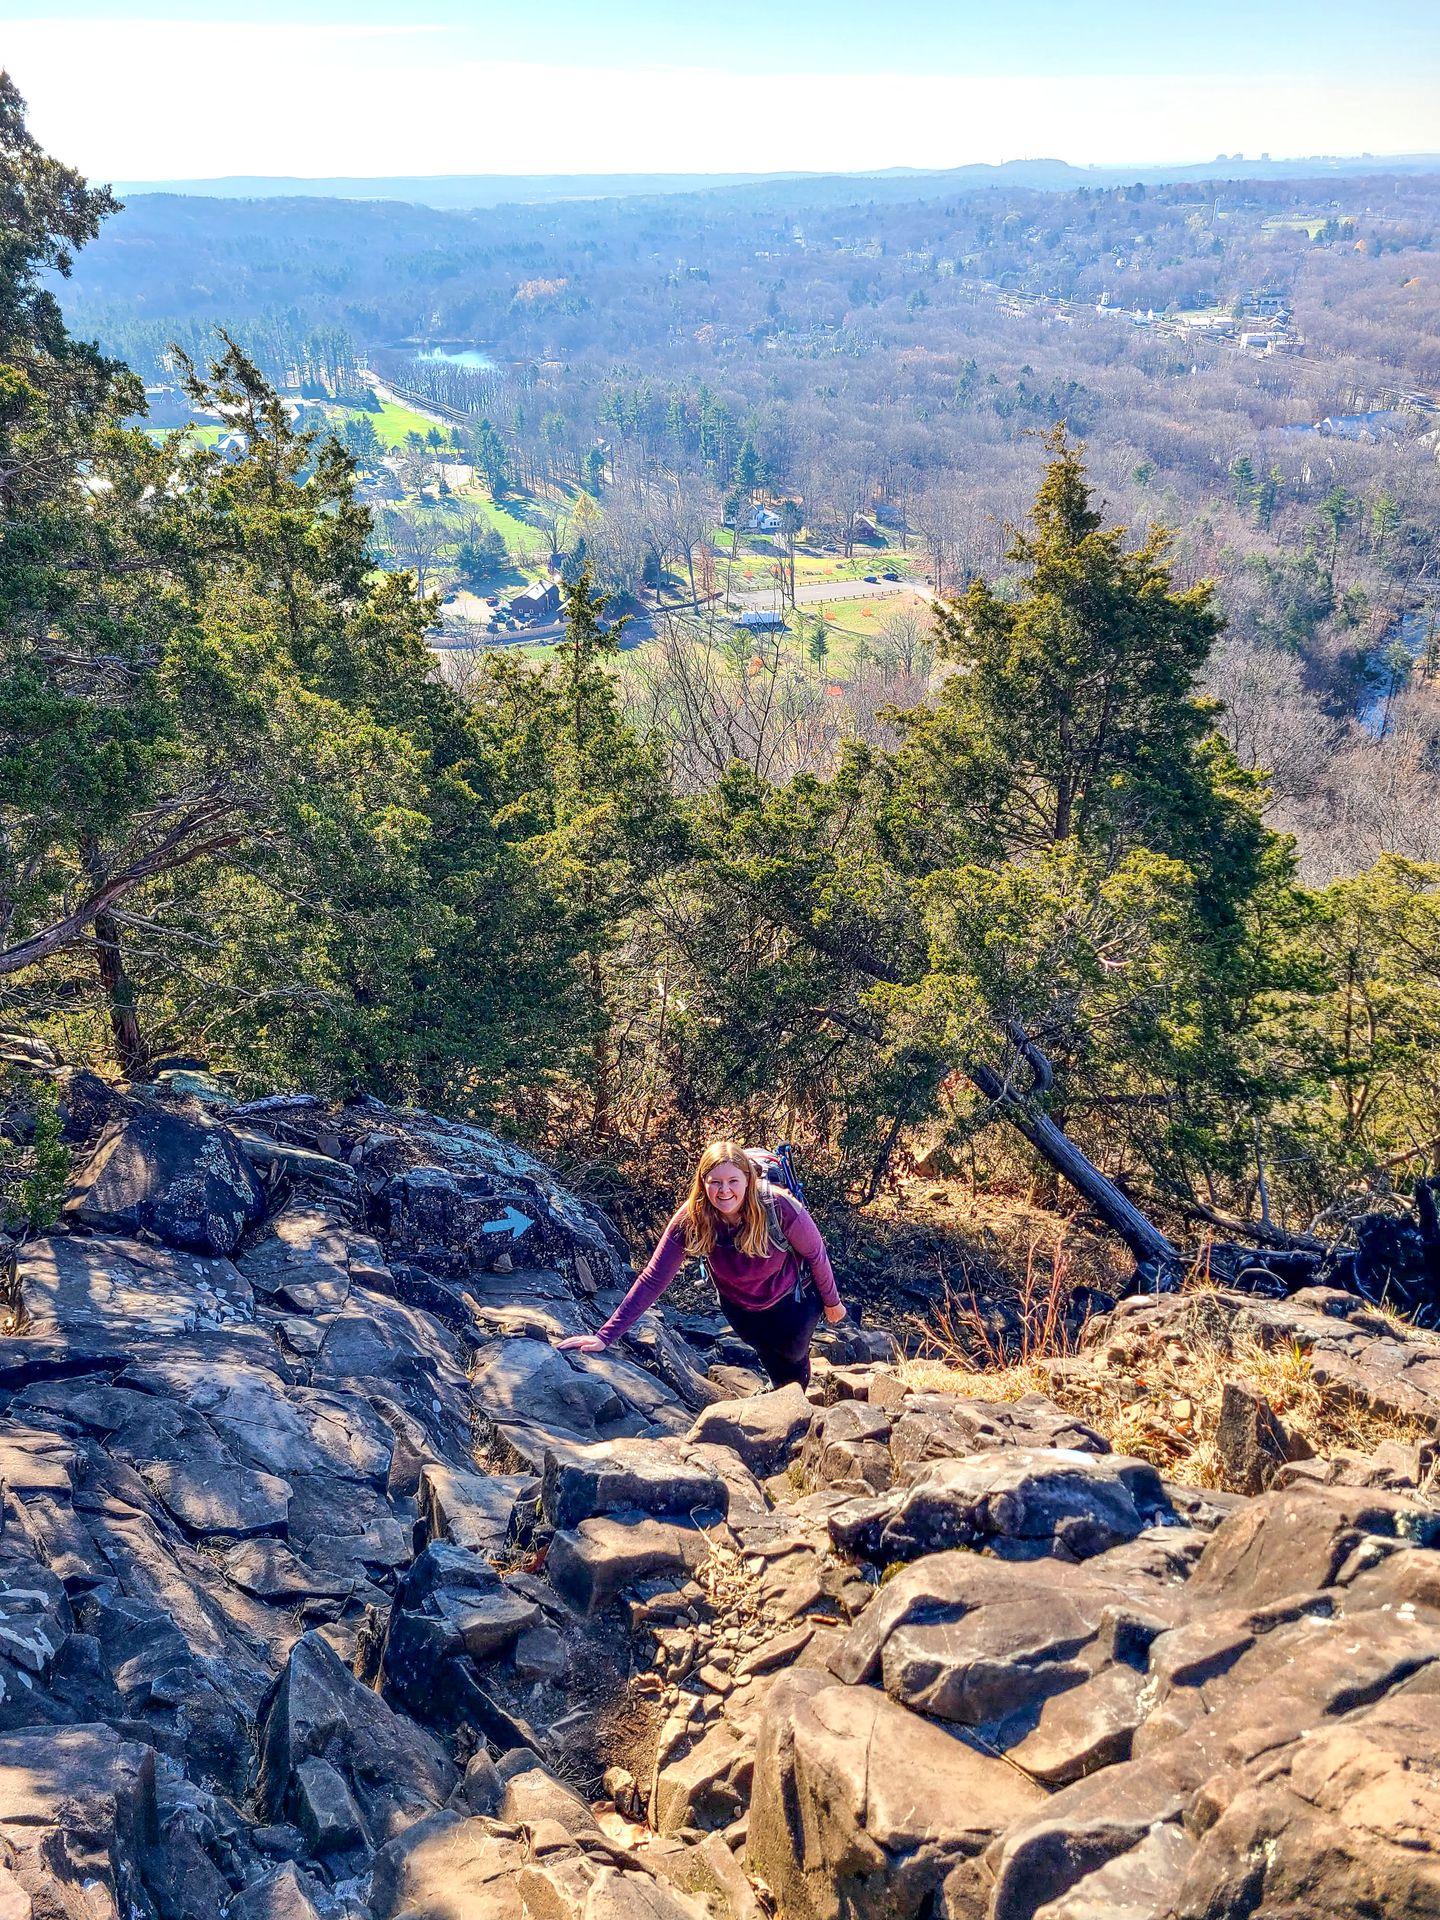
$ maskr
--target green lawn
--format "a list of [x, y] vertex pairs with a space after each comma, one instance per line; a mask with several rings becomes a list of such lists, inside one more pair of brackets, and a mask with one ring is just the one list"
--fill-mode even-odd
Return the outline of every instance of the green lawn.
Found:
[[1269, 217], [1262, 222], [1262, 231], [1272, 231], [1284, 229], [1304, 230], [1312, 241], [1322, 232], [1327, 223], [1328, 215], [1317, 218], [1299, 215], [1284, 216], [1277, 215]]
[[403, 502], [410, 511], [418, 508], [441, 517], [457, 532], [473, 519], [500, 534], [512, 556], [527, 554], [538, 556], [529, 573], [543, 571], [549, 532], [540, 525], [541, 515], [525, 496], [507, 495], [503, 501], [496, 502], [481, 485], [447, 494], [438, 499], [428, 495], [422, 500], [410, 494]]
[[[803, 542], [796, 547], [795, 576], [796, 585], [862, 580], [869, 574], [892, 570], [905, 575], [918, 564], [918, 554], [906, 554], [898, 541], [881, 546], [859, 545], [850, 557]], [[732, 536], [722, 529], [712, 538], [717, 582], [723, 589], [727, 579], [735, 591], [761, 591], [773, 583], [780, 550], [768, 539], [742, 534], [732, 568]]]
[[[844, 681], [854, 669], [856, 651], [862, 642], [873, 644], [889, 622], [904, 610], [918, 611], [924, 620], [930, 613], [929, 603], [909, 594], [896, 594], [867, 599], [837, 601], [822, 607], [802, 607], [788, 615], [797, 644], [803, 646], [813, 628], [813, 615], [823, 610], [826, 619], [828, 648], [826, 670], [828, 679]], [[803, 618], [803, 628], [797, 628], [797, 615]]]
[[[193, 442], [199, 446], [214, 447], [226, 429], [222, 423], [213, 421], [204, 423], [191, 421], [185, 430]], [[141, 429], [152, 439], [162, 439], [168, 434], [183, 430], [176, 427], [165, 427], [145, 426]]]
[[[367, 416], [374, 424], [377, 436], [387, 451], [403, 447], [409, 432], [416, 431], [424, 437], [436, 423], [400, 404], [384, 403], [378, 413], [326, 402], [319, 406], [337, 435], [342, 433], [346, 420]], [[192, 423], [189, 432], [198, 445], [214, 445], [224, 430], [219, 422]], [[151, 433], [174, 430], [146, 428]], [[314, 411], [317, 403], [307, 403], [307, 407]]]
[[[363, 413], [373, 422], [377, 436], [386, 450], [393, 450], [404, 446], [409, 433], [416, 432], [423, 438], [439, 423], [398, 402], [387, 401], [382, 403], [378, 412], [340, 407], [327, 407], [326, 412], [334, 417], [338, 432], [347, 419]], [[449, 443], [449, 428], [439, 425], [439, 430]]]

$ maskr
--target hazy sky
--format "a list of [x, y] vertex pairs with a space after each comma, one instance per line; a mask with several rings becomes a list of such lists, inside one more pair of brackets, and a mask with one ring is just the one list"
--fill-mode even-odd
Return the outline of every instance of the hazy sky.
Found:
[[140, 14], [116, 0], [12, 0], [27, 17], [0, 23], [0, 57], [30, 101], [32, 128], [50, 149], [100, 179], [195, 177], [227, 173], [314, 174], [831, 169], [1055, 156], [1077, 162], [1208, 160], [1221, 152], [1274, 157], [1440, 149], [1440, 0], [1195, 0], [1184, 8], [1153, 0], [861, 0], [513, 0], [248, 0], [207, 6], [151, 0]]

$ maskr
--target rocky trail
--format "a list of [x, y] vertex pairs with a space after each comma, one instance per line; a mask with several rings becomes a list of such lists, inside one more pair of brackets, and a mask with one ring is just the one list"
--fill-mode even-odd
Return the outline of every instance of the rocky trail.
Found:
[[1130, 1300], [1091, 1328], [1070, 1377], [1125, 1385], [1206, 1337], [1301, 1353], [1319, 1392], [1363, 1414], [1374, 1444], [1317, 1457], [1253, 1394], [1226, 1395], [1227, 1492], [1177, 1485], [1056, 1402], [916, 1391], [886, 1334], [845, 1327], [822, 1340], [813, 1387], [766, 1392], [719, 1316], [650, 1315], [619, 1352], [561, 1355], [551, 1340], [597, 1325], [628, 1278], [625, 1247], [537, 1161], [479, 1130], [368, 1102], [336, 1112], [299, 1098], [236, 1107], [200, 1075], [120, 1095], [84, 1074], [61, 1074], [63, 1113], [80, 1169], [59, 1230], [16, 1248], [0, 1369], [0, 1920], [839, 1920], [1159, 1920], [1440, 1913], [1440, 1512], [1434, 1497], [1440, 1339], [1328, 1289], [1270, 1302], [1219, 1291]]

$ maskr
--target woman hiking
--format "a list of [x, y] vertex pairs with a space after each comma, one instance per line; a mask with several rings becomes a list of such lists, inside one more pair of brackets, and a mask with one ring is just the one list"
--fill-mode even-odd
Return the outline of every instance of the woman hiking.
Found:
[[720, 1141], [705, 1147], [685, 1201], [673, 1215], [645, 1267], [599, 1333], [561, 1340], [560, 1349], [601, 1352], [616, 1342], [671, 1284], [688, 1255], [705, 1261], [729, 1324], [755, 1351], [774, 1386], [810, 1380], [810, 1342], [820, 1317], [835, 1325], [846, 1318], [821, 1234], [799, 1199], [778, 1188], [762, 1189], [760, 1171], [748, 1152], [736, 1142]]

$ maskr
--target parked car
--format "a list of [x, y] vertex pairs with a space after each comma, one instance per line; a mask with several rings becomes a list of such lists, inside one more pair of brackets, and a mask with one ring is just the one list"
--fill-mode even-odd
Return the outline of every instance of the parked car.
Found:
[[874, 584], [878, 583], [878, 576], [872, 573], [863, 577], [866, 583]]
[[900, 577], [898, 572], [892, 570], [886, 572], [881, 576], [883, 580], [891, 582], [897, 582]]

